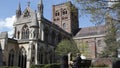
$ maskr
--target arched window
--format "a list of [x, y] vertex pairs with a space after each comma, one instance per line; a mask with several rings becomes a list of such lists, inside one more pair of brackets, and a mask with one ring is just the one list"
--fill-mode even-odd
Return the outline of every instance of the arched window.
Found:
[[53, 61], [53, 56], [54, 55], [50, 54], [50, 63], [54, 62]]
[[67, 10], [65, 8], [63, 11], [63, 15], [67, 14]]
[[35, 61], [35, 57], [33, 55], [31, 59], [32, 63], [36, 62]]
[[19, 40], [20, 36], [20, 32], [18, 30], [17, 35], [18, 33], [17, 37]]
[[26, 61], [27, 59], [26, 52], [25, 48], [22, 47], [19, 52], [19, 57], [18, 66], [22, 68], [26, 68]]
[[29, 39], [29, 30], [27, 25], [24, 25], [22, 29], [22, 39]]
[[38, 31], [36, 30], [31, 30], [31, 32], [30, 37], [35, 39], [38, 38]]
[[49, 63], [53, 63], [53, 59], [55, 57], [53, 55], [53, 51], [50, 51], [49, 55], [48, 53]]
[[26, 32], [26, 39], [30, 38], [29, 37], [29, 29], [27, 27]]
[[66, 23], [63, 23], [63, 28], [66, 29], [67, 27], [66, 28]]
[[35, 45], [32, 45], [32, 50], [35, 50]]
[[48, 36], [48, 42], [51, 43], [51, 40], [52, 36], [51, 38], [52, 33], [51, 29], [49, 29]]
[[48, 42], [48, 30], [47, 26], [44, 30], [44, 41], [47, 42]]
[[11, 51], [10, 49], [8, 61], [8, 66], [13, 66], [14, 64], [14, 50], [12, 49]]
[[55, 16], [59, 16], [60, 14], [58, 10], [55, 12]]
[[56, 35], [54, 31], [52, 33], [52, 39], [51, 37], [52, 41], [52, 44], [56, 43], [55, 42], [55, 37]]
[[44, 59], [43, 61], [44, 56], [43, 52], [43, 48], [38, 48], [38, 58], [39, 64], [43, 64], [43, 63]]

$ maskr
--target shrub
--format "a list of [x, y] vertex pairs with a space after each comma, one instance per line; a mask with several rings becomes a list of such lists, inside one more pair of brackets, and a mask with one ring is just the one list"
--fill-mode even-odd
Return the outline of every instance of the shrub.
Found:
[[32, 65], [31, 68], [60, 68], [60, 63], [54, 63], [52, 64], [48, 64], [36, 65]]
[[19, 68], [21, 67], [13, 66], [4, 66], [0, 67], [1, 68]]
[[41, 68], [45, 66], [45, 64], [41, 64], [39, 65], [31, 65], [31, 67], [29, 68]]

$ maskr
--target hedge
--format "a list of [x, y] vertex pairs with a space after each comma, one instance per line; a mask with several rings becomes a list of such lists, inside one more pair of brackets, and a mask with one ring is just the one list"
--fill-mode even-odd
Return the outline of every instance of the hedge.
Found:
[[52, 64], [46, 64], [36, 65], [32, 65], [31, 68], [60, 68], [60, 63], [54, 63]]
[[13, 66], [4, 66], [0, 67], [1, 68], [19, 68], [21, 67]]

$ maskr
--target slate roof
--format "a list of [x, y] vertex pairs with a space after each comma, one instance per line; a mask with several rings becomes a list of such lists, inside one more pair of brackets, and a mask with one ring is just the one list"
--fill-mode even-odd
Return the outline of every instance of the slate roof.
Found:
[[31, 24], [31, 26], [36, 27], [40, 27], [38, 25], [37, 14], [35, 10], [34, 14]]
[[96, 26], [93, 26], [89, 27], [81, 28], [75, 36], [76, 37], [80, 37], [89, 36], [98, 35], [105, 34], [106, 30], [105, 27], [106, 29], [105, 25], [100, 25]]
[[[32, 18], [33, 19], [35, 15], [35, 11], [33, 11], [30, 7], [26, 7], [26, 8], [22, 13], [22, 14], [18, 20], [16, 20], [18, 21], [14, 23], [14, 25], [21, 24], [28, 22], [32, 22]], [[29, 15], [29, 17], [25, 17], [26, 15], [27, 12]]]

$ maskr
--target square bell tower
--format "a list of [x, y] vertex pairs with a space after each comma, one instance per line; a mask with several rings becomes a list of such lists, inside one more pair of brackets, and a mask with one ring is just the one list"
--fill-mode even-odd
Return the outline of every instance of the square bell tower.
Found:
[[57, 25], [64, 30], [69, 33], [73, 35], [75, 35], [76, 31], [79, 29], [78, 16], [78, 10], [70, 1], [68, 2], [56, 5], [53, 5], [52, 10], [52, 19], [53, 23]]

